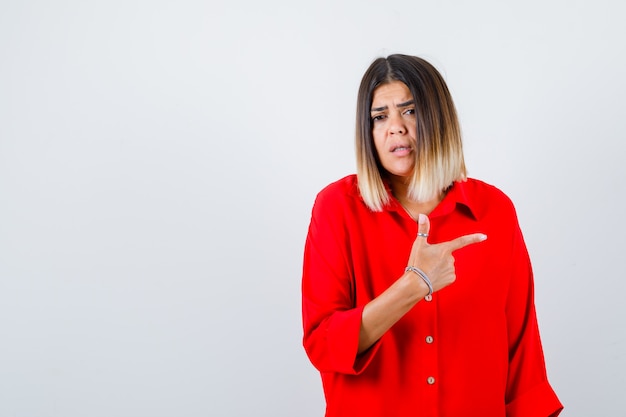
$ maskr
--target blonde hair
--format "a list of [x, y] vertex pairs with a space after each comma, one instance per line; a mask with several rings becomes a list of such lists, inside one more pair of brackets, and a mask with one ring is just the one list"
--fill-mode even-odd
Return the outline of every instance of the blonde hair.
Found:
[[412, 94], [416, 109], [416, 155], [415, 166], [409, 187], [409, 199], [422, 202], [432, 200], [456, 181], [464, 181], [467, 176], [463, 153], [460, 128], [454, 104], [445, 82], [440, 74], [430, 63], [419, 57], [396, 54], [376, 59], [365, 72], [360, 84], [357, 101], [356, 140], [357, 176], [360, 193], [367, 206], [374, 211], [382, 211], [384, 206], [389, 203], [389, 194], [385, 186], [384, 178], [387, 173], [381, 164], [373, 142], [371, 112], [373, 92], [380, 86], [395, 81], [403, 82]]

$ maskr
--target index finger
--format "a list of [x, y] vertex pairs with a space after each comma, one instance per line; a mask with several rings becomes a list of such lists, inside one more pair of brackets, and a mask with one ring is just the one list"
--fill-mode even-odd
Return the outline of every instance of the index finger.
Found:
[[487, 235], [480, 233], [471, 234], [462, 236], [448, 242], [447, 243], [448, 249], [452, 252], [462, 248], [471, 244], [478, 243], [483, 241], [487, 239]]

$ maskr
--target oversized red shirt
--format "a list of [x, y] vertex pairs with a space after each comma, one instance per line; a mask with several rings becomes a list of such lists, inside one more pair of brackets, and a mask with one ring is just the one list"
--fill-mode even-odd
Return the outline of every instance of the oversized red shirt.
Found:
[[513, 205], [507, 196], [494, 187], [474, 179], [455, 183], [431, 214], [429, 243], [434, 244], [475, 232], [485, 233], [489, 239], [454, 252], [457, 279], [454, 283], [419, 302], [366, 352], [357, 355], [361, 317], [364, 306], [384, 291], [403, 274], [417, 230], [417, 224], [394, 198], [382, 212], [372, 212], [360, 198], [356, 176], [352, 175], [331, 184], [318, 194], [314, 205], [305, 247], [302, 288], [304, 347], [312, 363], [321, 373], [328, 417], [545, 417], [557, 415], [563, 407], [548, 382], [535, 311], [531, 265]]

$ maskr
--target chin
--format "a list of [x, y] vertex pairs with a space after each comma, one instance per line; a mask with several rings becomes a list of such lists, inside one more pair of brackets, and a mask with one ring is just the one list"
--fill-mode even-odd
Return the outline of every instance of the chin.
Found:
[[409, 177], [413, 175], [413, 167], [409, 168], [402, 167], [393, 170], [389, 170], [390, 173], [395, 176], [402, 177]]
[[388, 170], [387, 172], [392, 176], [398, 178], [402, 178], [408, 181], [410, 180], [413, 174], [413, 171], [409, 171], [393, 170], [394, 171]]

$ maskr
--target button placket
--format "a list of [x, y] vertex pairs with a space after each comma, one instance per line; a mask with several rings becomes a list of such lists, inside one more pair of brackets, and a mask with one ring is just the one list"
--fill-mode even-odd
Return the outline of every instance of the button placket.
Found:
[[419, 337], [415, 341], [419, 346], [420, 353], [419, 360], [420, 365], [418, 369], [419, 381], [423, 389], [423, 395], [420, 401], [420, 412], [426, 416], [434, 416], [438, 415], [439, 404], [440, 400], [439, 395], [439, 351], [435, 342], [438, 337], [437, 328], [438, 319], [437, 315], [438, 307], [437, 300], [431, 295], [423, 298], [420, 307], [419, 305], [420, 320]]
[[[434, 340], [433, 336], [429, 335], [424, 338], [426, 344], [432, 345], [434, 341]], [[436, 381], [435, 377], [433, 376], [429, 376], [426, 381], [428, 385], [434, 385]]]

